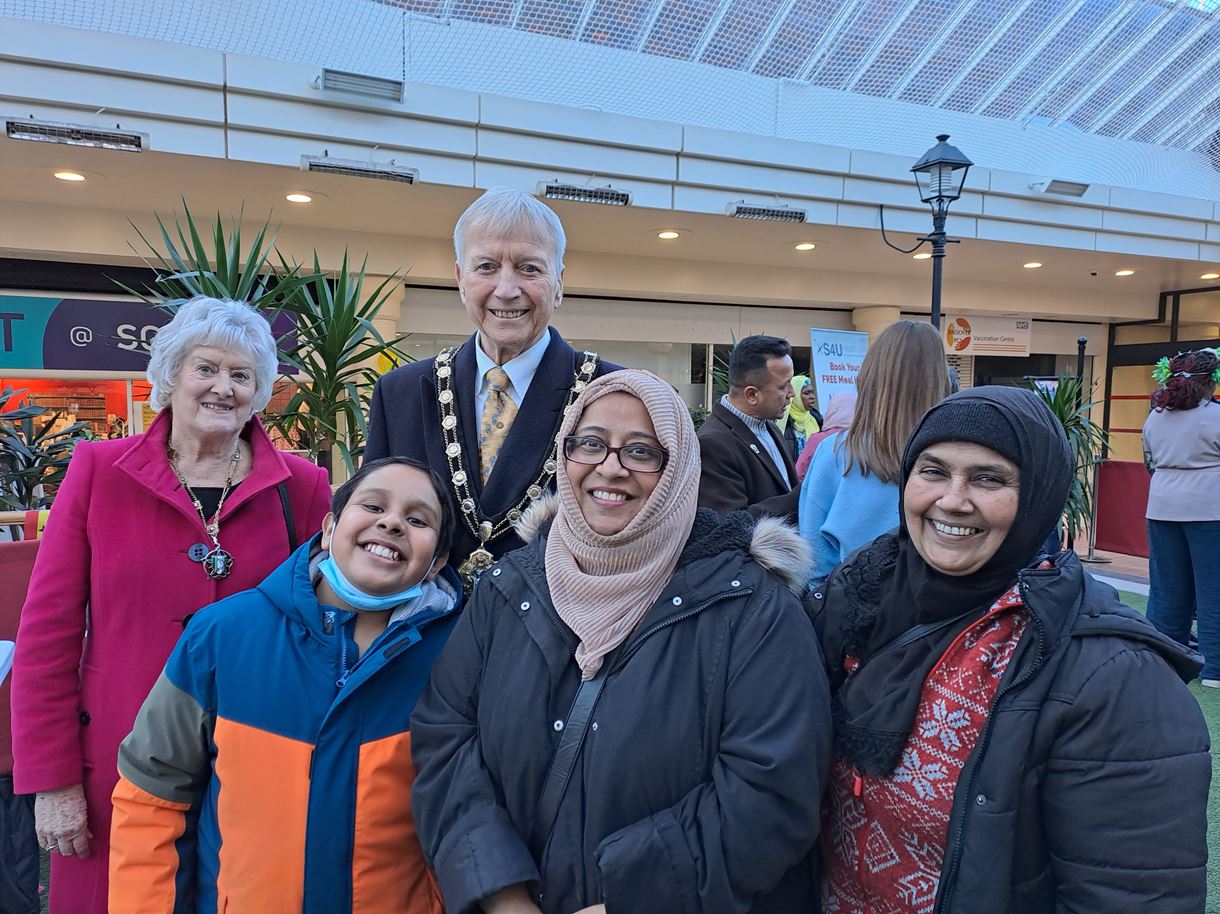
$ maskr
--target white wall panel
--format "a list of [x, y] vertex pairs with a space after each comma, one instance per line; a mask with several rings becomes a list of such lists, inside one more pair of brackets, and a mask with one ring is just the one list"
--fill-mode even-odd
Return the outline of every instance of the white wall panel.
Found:
[[383, 146], [374, 152], [371, 145], [360, 145], [315, 137], [266, 133], [234, 128], [228, 134], [229, 156], [231, 160], [276, 164], [299, 169], [302, 155], [321, 156], [325, 153], [333, 158], [384, 163], [392, 161], [398, 165], [418, 169], [420, 182], [467, 187], [474, 185], [474, 162], [472, 158], [453, 157]]
[[638, 149], [563, 140], [547, 136], [539, 136], [480, 127], [478, 131], [478, 155], [481, 160], [503, 162], [580, 172], [604, 176], [623, 176], [672, 183], [676, 177], [677, 161], [674, 154], [643, 151]]

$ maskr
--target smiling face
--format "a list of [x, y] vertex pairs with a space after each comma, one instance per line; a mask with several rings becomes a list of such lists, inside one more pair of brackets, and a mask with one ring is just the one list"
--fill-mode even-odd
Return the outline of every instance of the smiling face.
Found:
[[456, 272], [460, 297], [471, 320], [479, 330], [483, 347], [497, 364], [502, 364], [519, 354], [537, 341], [546, 330], [552, 315], [562, 298], [562, 271], [557, 266], [555, 253], [549, 246], [527, 237], [498, 237], [475, 230], [468, 233], [463, 245], [463, 262], [458, 263]]
[[187, 431], [200, 437], [237, 436], [251, 417], [253, 396], [256, 388], [254, 360], [245, 352], [198, 345], [187, 354], [178, 373], [170, 404], [176, 431]]
[[977, 444], [951, 441], [934, 444], [923, 451], [916, 460], [903, 492], [904, 519], [911, 541], [922, 558], [935, 570], [950, 576], [964, 576], [979, 570], [996, 552], [1005, 539], [1016, 517], [1019, 499], [1020, 471], [1016, 464], [992, 450]]
[[361, 480], [337, 518], [329, 513], [323, 521], [322, 545], [351, 583], [367, 595], [384, 596], [401, 592], [422, 580], [430, 580], [444, 566], [445, 556], [435, 556], [443, 510], [429, 476], [418, 468], [400, 464], [392, 464], [377, 469]]
[[[599, 535], [608, 536], [622, 531], [641, 510], [663, 474], [625, 470], [616, 455], [610, 453], [601, 465], [593, 466], [565, 460], [566, 472], [579, 507], [590, 528]], [[635, 444], [661, 447], [644, 403], [636, 397], [621, 391], [604, 395], [587, 406], [571, 435], [599, 438], [612, 448]]]

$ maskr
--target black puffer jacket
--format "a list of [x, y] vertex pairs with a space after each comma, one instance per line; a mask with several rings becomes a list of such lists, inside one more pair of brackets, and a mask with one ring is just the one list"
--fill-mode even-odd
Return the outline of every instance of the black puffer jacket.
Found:
[[[1202, 914], [1205, 905], [1206, 811], [1211, 768], [1208, 731], [1196, 701], [1185, 686], [1200, 670], [1197, 656], [1157, 632], [1142, 616], [1122, 604], [1112, 588], [1085, 574], [1074, 552], [1061, 554], [1053, 568], [1022, 570], [1018, 581], [1032, 619], [1006, 671], [992, 711], [957, 786], [935, 913], [949, 914]], [[871, 576], [846, 574], [855, 557], [848, 557], [810, 604], [833, 684], [842, 681], [843, 638], [840, 622], [860, 605], [846, 582]]]
[[419, 835], [451, 914], [475, 911], [480, 900], [506, 886], [528, 882], [545, 914], [566, 914], [602, 902], [610, 914], [806, 914], [817, 910], [813, 847], [830, 750], [829, 695], [816, 640], [796, 595], [808, 570], [808, 551], [795, 531], [772, 518], [755, 523], [742, 511], [718, 521], [713, 512], [701, 510], [676, 573], [633, 636], [606, 661], [611, 667], [549, 843], [529, 839], [539, 794], [581, 676], [573, 658], [577, 640], [551, 606], [543, 566], [545, 539], [538, 535], [483, 576], [436, 667], [412, 720], [415, 778], [412, 804]]

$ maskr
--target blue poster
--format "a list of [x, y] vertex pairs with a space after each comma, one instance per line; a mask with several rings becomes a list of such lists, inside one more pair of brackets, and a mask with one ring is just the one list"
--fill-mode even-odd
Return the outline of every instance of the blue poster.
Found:
[[868, 334], [863, 332], [811, 328], [811, 339], [813, 370], [813, 381], [816, 388], [817, 400], [824, 412], [831, 397], [836, 393], [855, 390], [856, 377], [868, 348]]

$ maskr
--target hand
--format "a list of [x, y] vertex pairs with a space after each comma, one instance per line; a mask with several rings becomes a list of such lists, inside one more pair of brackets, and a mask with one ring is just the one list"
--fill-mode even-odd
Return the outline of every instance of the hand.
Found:
[[534, 903], [524, 885], [516, 885], [505, 888], [482, 900], [480, 904], [485, 914], [541, 914], [540, 910]]
[[93, 837], [87, 826], [86, 803], [82, 784], [78, 783], [69, 786], [37, 794], [35, 802], [35, 828], [38, 841], [43, 848], [66, 856], [88, 857], [90, 849], [89, 841]]

